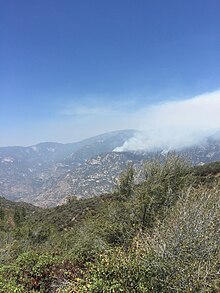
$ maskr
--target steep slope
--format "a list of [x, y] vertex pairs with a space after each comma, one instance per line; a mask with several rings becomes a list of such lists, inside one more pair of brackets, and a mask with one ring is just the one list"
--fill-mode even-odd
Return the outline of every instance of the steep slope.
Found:
[[186, 148], [180, 151], [180, 153], [184, 156], [189, 159], [190, 163], [191, 161], [193, 165], [201, 165], [207, 163], [215, 162], [220, 160], [220, 137], [217, 136], [217, 133], [216, 135], [208, 138], [204, 140], [201, 144]]
[[[115, 148], [122, 145], [126, 141], [134, 135], [134, 130], [126, 130], [108, 133], [87, 139], [77, 143], [70, 144], [48, 143], [43, 143], [29, 147], [18, 147], [0, 148], [0, 195], [13, 200], [30, 202], [40, 206], [52, 206], [63, 203], [68, 196], [87, 197], [100, 194], [111, 191], [115, 187], [116, 179], [131, 161], [136, 168], [145, 163], [143, 162], [150, 159], [159, 154], [164, 155], [168, 152], [163, 150], [147, 152], [112, 152]], [[201, 144], [176, 151], [185, 157], [194, 165], [200, 165], [211, 162], [220, 160], [220, 135], [217, 134], [204, 140]]]
[[117, 131], [108, 133], [94, 137], [75, 143], [70, 144], [48, 143], [43, 143], [28, 147], [8, 147], [0, 148], [0, 195], [13, 200], [22, 200], [31, 202], [39, 190], [45, 189], [45, 184], [50, 186], [53, 185], [56, 180], [66, 172], [78, 166], [93, 156], [105, 152], [111, 152], [116, 147], [121, 145], [134, 134], [134, 130], [126, 130], [122, 131]]
[[40, 206], [53, 206], [65, 202], [67, 196], [88, 197], [105, 193], [111, 192], [117, 183], [117, 179], [122, 171], [125, 170], [129, 163], [132, 163], [135, 168], [137, 168], [144, 164], [144, 161], [151, 158], [145, 154], [121, 153], [110, 152], [96, 156], [87, 160], [82, 164], [70, 170], [70, 169], [60, 176], [56, 181], [51, 182], [51, 178], [44, 183], [43, 187], [34, 198], [30, 198], [30, 202]]
[[[85, 162], [74, 167], [74, 165], [69, 157], [68, 163], [63, 167], [66, 171], [53, 182], [51, 178], [45, 181], [43, 187], [36, 196], [36, 197], [29, 202], [42, 206], [52, 206], [63, 203], [66, 197], [73, 195], [80, 197], [86, 197], [94, 195], [99, 195], [112, 190], [116, 185], [117, 180], [116, 179], [123, 170], [125, 170], [128, 164], [132, 163], [136, 169], [137, 169], [147, 161], [159, 155], [165, 156], [167, 153], [162, 150], [159, 152], [122, 152], [118, 153], [114, 152], [101, 154], [85, 161]], [[220, 160], [220, 140], [209, 138], [200, 145], [191, 147], [176, 151], [180, 155], [184, 157], [193, 165], [201, 165]], [[60, 174], [59, 170], [59, 166], [56, 171]]]
[[[11, 210], [11, 214], [0, 211], [0, 233], [1, 237], [0, 246], [0, 292], [111, 292], [113, 288], [121, 292], [170, 292], [170, 288], [177, 292], [198, 292], [218, 292], [220, 288], [219, 279], [219, 258], [220, 248], [219, 243], [220, 195], [219, 186], [215, 183], [206, 185], [201, 177], [204, 172], [214, 177], [220, 166], [215, 164], [213, 173], [213, 165], [191, 168], [182, 160], [169, 155], [165, 160], [165, 164], [154, 162], [148, 170], [148, 176], [142, 184], [135, 185], [132, 177], [128, 180], [124, 180], [129, 173], [125, 174], [120, 182], [120, 187], [116, 192], [96, 197], [82, 199], [72, 198], [64, 205], [48, 209], [39, 209], [33, 213], [25, 214], [22, 209]], [[196, 180], [195, 173], [197, 173], [198, 184], [190, 185]], [[19, 204], [6, 201], [11, 207]]]

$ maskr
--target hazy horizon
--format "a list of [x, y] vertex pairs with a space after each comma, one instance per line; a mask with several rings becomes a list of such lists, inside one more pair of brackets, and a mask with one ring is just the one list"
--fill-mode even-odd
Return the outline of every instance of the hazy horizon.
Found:
[[137, 1], [113, 0], [109, 2], [97, 0], [71, 1], [56, 0], [52, 1], [3, 0], [0, 4], [0, 39], [1, 43], [0, 58], [0, 146], [26, 146], [48, 141], [64, 143], [74, 142], [103, 133], [120, 129], [136, 129], [146, 133], [127, 142], [121, 149], [136, 149], [156, 147], [163, 145], [169, 148], [192, 144], [213, 133], [220, 128], [220, 120], [217, 115], [220, 111], [220, 20], [219, 16], [220, 2], [216, 0], [175, 1], [177, 0]]

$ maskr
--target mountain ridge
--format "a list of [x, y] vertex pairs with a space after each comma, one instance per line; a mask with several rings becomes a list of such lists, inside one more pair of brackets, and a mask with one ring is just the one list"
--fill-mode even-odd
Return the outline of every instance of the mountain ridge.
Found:
[[[159, 151], [152, 151], [114, 152], [115, 148], [119, 147], [135, 134], [136, 130], [121, 130], [107, 133], [90, 138], [84, 140], [76, 143], [68, 144], [53, 143], [47, 142], [28, 147], [6, 147], [0, 148], [0, 195], [11, 200], [28, 202], [43, 207], [59, 205], [65, 202], [66, 198], [70, 196], [87, 197], [101, 194], [112, 191], [117, 183], [117, 178], [130, 162], [138, 169], [147, 161], [158, 155], [165, 156], [167, 152], [162, 149]], [[211, 162], [220, 160], [220, 140], [218, 135], [209, 137], [200, 144], [185, 148], [175, 151], [180, 155], [185, 157], [194, 165], [200, 165]]]

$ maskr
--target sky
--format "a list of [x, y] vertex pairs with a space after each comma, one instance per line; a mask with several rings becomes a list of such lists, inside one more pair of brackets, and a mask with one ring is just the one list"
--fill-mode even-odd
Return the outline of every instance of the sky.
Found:
[[149, 138], [157, 144], [169, 141], [169, 145], [178, 145], [184, 142], [188, 143], [220, 128], [220, 71], [220, 0], [113, 0], [108, 1], [98, 0], [18, 0], [0, 0], [0, 146], [17, 145], [32, 145], [43, 141], [72, 142], [108, 131], [131, 128], [145, 131], [146, 136], [136, 138], [125, 147], [131, 148], [149, 145]]

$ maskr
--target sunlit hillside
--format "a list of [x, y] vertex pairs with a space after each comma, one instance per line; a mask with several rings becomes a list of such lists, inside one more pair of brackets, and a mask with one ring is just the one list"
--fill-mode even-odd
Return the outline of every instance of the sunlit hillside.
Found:
[[138, 185], [134, 184], [134, 170], [132, 166], [128, 166], [127, 171], [122, 173], [117, 187], [113, 193], [87, 199], [70, 198], [66, 204], [50, 209], [37, 209], [32, 206], [14, 203], [1, 199], [1, 229], [0, 254], [1, 258], [0, 281], [0, 292], [135, 292], [219, 292], [220, 288], [219, 276], [220, 230], [220, 192], [218, 174], [220, 170], [219, 163], [192, 168], [182, 159], [172, 155], [163, 160], [151, 161], [144, 166], [145, 180]]

